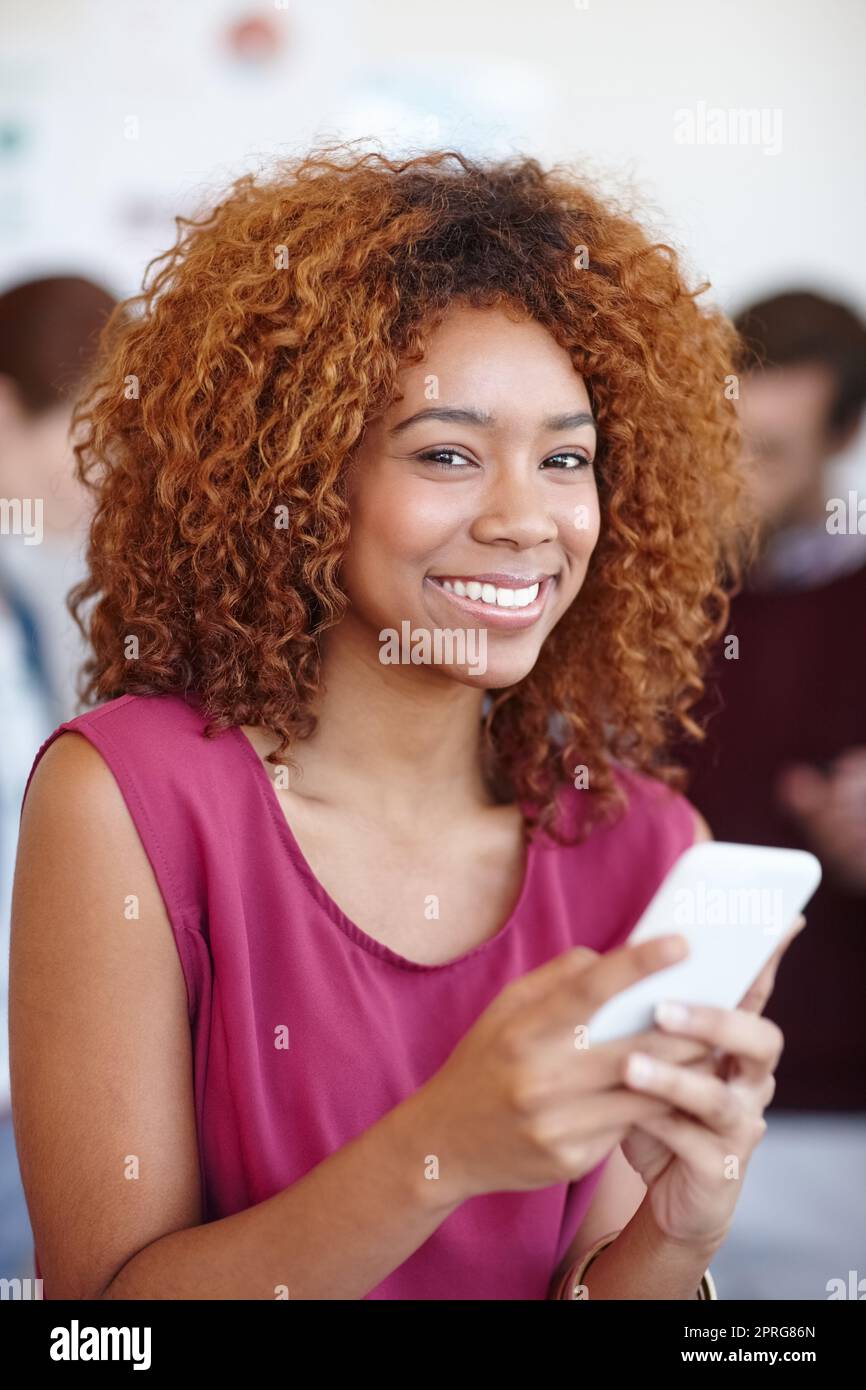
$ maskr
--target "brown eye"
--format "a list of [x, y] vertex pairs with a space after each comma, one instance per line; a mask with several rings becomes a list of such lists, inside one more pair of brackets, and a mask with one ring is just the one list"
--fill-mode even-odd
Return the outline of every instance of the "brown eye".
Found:
[[562, 471], [575, 471], [592, 466], [593, 461], [585, 456], [579, 453], [568, 451], [552, 456], [545, 461], [545, 465], [561, 459], [574, 461], [560, 470]]
[[447, 458], [454, 458], [463, 460], [463, 464], [472, 464], [454, 449], [442, 449], [425, 453], [418, 456], [421, 460], [429, 462], [434, 466], [444, 470], [459, 471], [463, 465], [442, 461]]

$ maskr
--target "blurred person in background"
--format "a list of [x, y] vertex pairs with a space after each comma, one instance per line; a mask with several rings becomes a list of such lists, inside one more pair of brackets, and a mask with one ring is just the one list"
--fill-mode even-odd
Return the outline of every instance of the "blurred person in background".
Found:
[[[688, 793], [718, 840], [807, 848], [821, 859], [824, 879], [806, 912], [807, 927], [796, 940], [765, 1012], [785, 1033], [768, 1135], [754, 1166], [755, 1180], [744, 1198], [733, 1235], [722, 1256], [733, 1297], [822, 1297], [826, 1279], [846, 1274], [866, 1247], [866, 1210], [861, 1181], [866, 1168], [866, 1034], [862, 1026], [866, 970], [866, 496], [859, 518], [856, 493], [836, 498], [831, 468], [858, 433], [866, 397], [866, 327], [849, 307], [802, 289], [777, 295], [746, 308], [735, 321], [744, 345], [738, 398], [745, 458], [761, 528], [758, 553], [732, 606], [726, 635], [716, 649], [703, 704], [708, 739], [682, 754], [692, 773]], [[800, 1187], [802, 1220], [794, 1232], [780, 1215]]]
[[19, 535], [0, 535], [0, 575], [7, 587], [13, 586], [32, 614], [40, 637], [53, 710], [63, 720], [77, 711], [76, 679], [85, 648], [66, 605], [66, 594], [85, 572], [83, 554], [88, 518], [88, 495], [75, 478], [69, 431], [74, 394], [95, 350], [100, 330], [117, 301], [107, 290], [82, 277], [60, 276], [22, 282], [0, 295], [0, 498], [41, 500], [41, 539], [35, 545]]
[[34, 752], [59, 718], [68, 718], [76, 708], [75, 684], [82, 651], [78, 631], [65, 604], [66, 594], [83, 572], [82, 542], [86, 531], [86, 495], [74, 476], [69, 434], [73, 394], [96, 346], [98, 334], [115, 301], [104, 289], [80, 277], [54, 277], [24, 282], [0, 295], [0, 731], [0, 1057], [0, 1278], [25, 1277], [32, 1272], [32, 1237], [20, 1178], [11, 1117], [7, 1009], [9, 934], [12, 884], [22, 796]]

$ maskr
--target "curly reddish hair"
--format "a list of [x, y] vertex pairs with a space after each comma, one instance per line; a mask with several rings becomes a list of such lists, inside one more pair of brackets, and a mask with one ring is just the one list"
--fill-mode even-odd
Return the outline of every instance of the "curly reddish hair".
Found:
[[623, 803], [615, 762], [682, 788], [684, 771], [668, 761], [673, 736], [704, 736], [688, 712], [703, 693], [703, 662], [709, 643], [722, 632], [743, 556], [743, 493], [737, 467], [738, 433], [730, 389], [739, 340], [723, 313], [695, 301], [707, 285], [689, 289], [675, 250], [650, 238], [633, 216], [567, 167], [546, 170], [532, 157], [485, 163], [448, 149], [399, 160], [340, 141], [234, 181], [220, 203], [195, 218], [177, 217], [178, 240], [147, 266], [141, 293], [120, 304], [105, 327], [97, 360], [74, 413], [76, 476], [95, 493], [86, 578], [69, 594], [69, 607], [91, 647], [78, 690], [84, 704], [132, 693], [175, 692], [200, 700], [210, 736], [231, 725], [263, 724], [282, 740], [270, 760], [313, 732], [320, 679], [319, 634], [339, 621], [347, 605], [339, 574], [349, 530], [346, 466], [369, 421], [396, 400], [399, 368], [422, 359], [428, 335], [456, 300], [475, 306], [508, 306], [544, 325], [584, 377], [600, 431], [596, 466], [603, 527], [581, 593], [545, 642], [533, 671], [513, 687], [490, 692], [480, 734], [487, 775], [498, 796], [528, 800], [527, 828], [539, 825], [557, 837], [557, 792], [579, 764], [590, 769], [590, 825]]

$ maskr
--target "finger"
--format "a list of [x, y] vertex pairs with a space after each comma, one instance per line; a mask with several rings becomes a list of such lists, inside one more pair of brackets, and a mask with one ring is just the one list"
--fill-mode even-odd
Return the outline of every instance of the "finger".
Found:
[[706, 1063], [714, 1050], [701, 1040], [666, 1035], [658, 1027], [654, 1029], [603, 1044], [578, 1046], [584, 1038], [576, 1036], [573, 1042], [563, 1034], [564, 1046], [557, 1045], [551, 1053], [549, 1062], [545, 1059], [543, 1087], [546, 1095], [551, 1101], [573, 1106], [580, 1099], [621, 1089], [622, 1068], [629, 1052], [639, 1049], [672, 1063], [684, 1065]]
[[620, 1083], [616, 1090], [581, 1098], [577, 1105], [574, 1098], [565, 1099], [564, 1103], [544, 1106], [543, 1126], [551, 1133], [595, 1139], [597, 1133], [618, 1130], [625, 1132], [632, 1126], [652, 1117], [670, 1112], [669, 1102], [652, 1095], [640, 1093]]
[[702, 1040], [725, 1054], [735, 1057], [740, 1074], [749, 1082], [757, 1082], [776, 1068], [784, 1046], [784, 1035], [776, 1023], [757, 1014], [743, 1010], [728, 1010], [702, 1005], [689, 1005], [671, 1001], [659, 1006], [657, 1013], [659, 1027], [665, 1031]]
[[698, 1061], [706, 1057], [711, 1048], [701, 1040], [674, 1036], [666, 1033], [657, 1027], [600, 1044], [591, 1044], [589, 1051], [609, 1058], [617, 1077], [623, 1061], [630, 1051], [640, 1050], [675, 1064], [687, 1064]]
[[644, 1094], [653, 1095], [668, 1102], [672, 1108], [696, 1119], [715, 1134], [737, 1142], [744, 1140], [750, 1146], [756, 1142], [766, 1127], [763, 1116], [747, 1109], [744, 1094], [715, 1076], [669, 1065], [635, 1052], [629, 1059], [624, 1074], [624, 1083]]
[[725, 1181], [732, 1152], [744, 1164], [750, 1153], [739, 1151], [746, 1146], [739, 1140], [736, 1149], [732, 1138], [726, 1138], [724, 1159], [720, 1156], [718, 1136], [700, 1122], [678, 1112], [672, 1111], [666, 1114], [649, 1117], [636, 1128], [659, 1140], [678, 1158], [684, 1162], [693, 1170], [712, 1180]]
[[525, 1023], [535, 1036], [560, 1034], [564, 1027], [571, 1029], [587, 1024], [600, 1007], [616, 994], [652, 974], [661, 971], [682, 960], [689, 954], [689, 944], [680, 934], [671, 934], [636, 945], [625, 946], [606, 955], [589, 957], [583, 947], [567, 952], [525, 978], [532, 982], [512, 996], [531, 1009]]
[[794, 939], [806, 925], [806, 917], [800, 914], [781, 943], [770, 958], [738, 1004], [738, 1008], [751, 1012], [758, 1013], [762, 1012], [774, 988], [777, 971], [782, 958]]
[[592, 965], [602, 959], [599, 952], [587, 946], [576, 946], [558, 955], [514, 981], [510, 989], [512, 996], [523, 1004], [549, 997], [550, 993], [559, 986], [564, 979], [574, 980]]
[[758, 1014], [762, 1014], [774, 988], [780, 956], [777, 952], [769, 963], [764, 968], [739, 1002], [738, 1008], [743, 1011]]

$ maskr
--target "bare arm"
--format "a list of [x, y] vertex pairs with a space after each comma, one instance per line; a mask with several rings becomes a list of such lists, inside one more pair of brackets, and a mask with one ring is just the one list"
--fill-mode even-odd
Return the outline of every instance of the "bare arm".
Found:
[[609, 1233], [622, 1231], [635, 1214], [646, 1192], [646, 1187], [639, 1175], [626, 1160], [619, 1145], [610, 1154], [587, 1212], [567, 1251], [558, 1265], [550, 1285], [554, 1288], [567, 1270], [600, 1239]]
[[[424, 1128], [418, 1092], [281, 1193], [243, 1212], [203, 1225], [185, 984], [171, 928], [152, 870], [116, 782], [99, 754], [81, 735], [60, 735], [35, 770], [24, 808], [14, 890], [11, 958], [10, 1031], [13, 1107], [22, 1175], [48, 1297], [79, 1299], [274, 1299], [284, 1287], [292, 1299], [360, 1299], [410, 1256], [464, 1199], [442, 1182], [424, 1178], [424, 1155], [437, 1149], [437, 1139]], [[123, 910], [130, 893], [139, 898], [139, 918], [127, 921]]]
[[605, 1235], [620, 1231], [615, 1242], [601, 1251], [584, 1278], [591, 1299], [639, 1300], [696, 1298], [698, 1286], [715, 1249], [697, 1250], [669, 1241], [656, 1227], [646, 1195], [647, 1187], [617, 1146], [611, 1154], [585, 1217], [551, 1282], [552, 1290], [571, 1266]]

